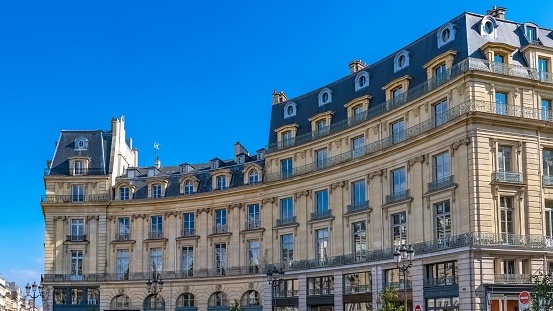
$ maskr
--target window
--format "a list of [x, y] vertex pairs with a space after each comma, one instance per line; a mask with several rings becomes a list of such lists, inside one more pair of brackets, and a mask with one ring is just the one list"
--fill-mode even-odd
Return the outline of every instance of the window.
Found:
[[500, 173], [505, 172], [512, 172], [512, 146], [508, 146], [500, 145], [498, 147], [498, 170]]
[[249, 184], [257, 184], [259, 181], [259, 172], [256, 170], [251, 170], [249, 174]]
[[260, 258], [259, 255], [260, 244], [259, 240], [248, 240], [247, 243], [247, 254], [249, 270], [250, 273], [258, 273], [259, 271]]
[[87, 150], [87, 148], [88, 142], [86, 138], [82, 137], [79, 137], [75, 139], [75, 145], [74, 150], [78, 151]]
[[510, 275], [514, 275], [516, 270], [515, 260], [503, 260], [503, 274]]
[[451, 224], [450, 201], [445, 201], [435, 204], [436, 218], [435, 228], [436, 232], [436, 238], [438, 239], [438, 243], [441, 245], [448, 242], [446, 238], [451, 237], [452, 229]]
[[195, 307], [194, 296], [194, 295], [190, 293], [186, 293], [181, 295], [177, 298], [177, 308], [190, 307]]
[[320, 136], [328, 134], [329, 130], [328, 124], [326, 119], [322, 119], [324, 120], [317, 121], [315, 125], [315, 134], [316, 136], [320, 135]]
[[392, 238], [394, 247], [399, 247], [403, 245], [406, 245], [407, 241], [407, 233], [406, 212], [394, 214], [392, 216]]
[[393, 90], [392, 91], [391, 95], [393, 102], [398, 102], [403, 98], [402, 93], [403, 95], [403, 89], [402, 87], [398, 87]]
[[[549, 240], [553, 239], [553, 201], [547, 200], [545, 202], [545, 235]], [[551, 242], [552, 241], [549, 241], [549, 245], [546, 246], [551, 247], [553, 246]]]
[[355, 158], [362, 156], [364, 151], [365, 150], [361, 148], [364, 146], [364, 136], [358, 136], [360, 137], [353, 138], [352, 141], [352, 157]]
[[446, 100], [443, 101], [433, 106], [434, 110], [434, 114], [436, 125], [437, 126], [438, 126], [447, 122], [447, 115], [446, 113], [448, 109], [448, 104]]
[[365, 71], [360, 71], [357, 75], [355, 81], [355, 91], [359, 90], [368, 86], [369, 84], [369, 73]]
[[279, 298], [288, 297], [298, 297], [298, 280], [296, 279], [288, 279], [286, 280], [281, 280], [278, 287], [276, 291], [276, 297], [281, 297]]
[[72, 185], [72, 201], [75, 202], [81, 202], [85, 200], [84, 189], [84, 185]]
[[286, 104], [284, 108], [284, 118], [287, 118], [292, 117], [296, 115], [296, 105], [294, 102], [290, 102]]
[[398, 195], [406, 190], [406, 173], [405, 168], [398, 168], [400, 169], [393, 170], [391, 173], [392, 177], [391, 186], [392, 194], [397, 195]]
[[214, 233], [222, 233], [227, 232], [227, 213], [226, 209], [219, 209], [215, 210], [215, 224]]
[[330, 295], [334, 294], [334, 276], [323, 276], [321, 277], [313, 277], [307, 279], [308, 283], [308, 296], [319, 295]]
[[284, 235], [281, 235], [280, 239], [281, 251], [281, 262], [286, 265], [291, 265], [294, 259], [294, 235], [292, 234], [288, 234]]
[[391, 129], [390, 128], [391, 139], [393, 144], [397, 144], [405, 139], [405, 132], [404, 134], [405, 127], [404, 122], [405, 121], [401, 120], [390, 125]]
[[352, 224], [353, 243], [353, 247], [355, 258], [357, 261], [365, 259], [366, 243], [366, 226], [365, 221], [359, 221], [361, 222], [356, 222]]
[[352, 191], [351, 194], [351, 203], [354, 207], [359, 206], [365, 204], [366, 198], [366, 185], [365, 180], [358, 180], [360, 181], [353, 182], [351, 186]]
[[153, 184], [152, 187], [152, 198], [161, 198], [162, 189], [161, 184]]
[[116, 236], [116, 240], [121, 241], [130, 240], [130, 218], [126, 217], [120, 217], [122, 218], [118, 218], [118, 235]]
[[526, 26], [526, 36], [530, 44], [531, 43], [535, 43], [536, 40], [537, 42], [537, 34], [536, 27], [528, 26]]
[[397, 53], [394, 59], [394, 72], [396, 72], [405, 68], [410, 65], [409, 64], [409, 52], [405, 50], [401, 50], [398, 54]]
[[500, 208], [501, 220], [500, 229], [502, 234], [504, 234], [504, 241], [508, 240], [510, 234], [514, 234], [514, 209], [513, 205], [514, 197], [501, 196], [500, 199]]
[[490, 21], [488, 21], [484, 23], [484, 30], [486, 34], [492, 34], [493, 32], [493, 27], [494, 29], [492, 22]]
[[192, 182], [190, 181], [186, 181], [184, 185], [184, 194], [186, 195], [193, 194], [194, 192], [194, 186]]
[[216, 179], [216, 189], [218, 190], [222, 190], [226, 189], [226, 176], [217, 176]]
[[441, 27], [440, 28], [437, 33], [437, 42], [438, 48], [440, 48], [444, 45], [454, 40], [455, 36], [455, 32], [456, 26], [451, 23], [447, 23]]
[[293, 145], [293, 141], [292, 132], [290, 131], [286, 131], [281, 134], [281, 143], [284, 147], [288, 147]]
[[327, 167], [327, 162], [328, 154], [327, 149], [323, 149], [315, 151], [316, 158], [317, 160], [316, 165], [317, 169], [321, 169]]
[[328, 236], [328, 229], [327, 228], [323, 229], [316, 230], [316, 252], [317, 260], [320, 265], [326, 265], [326, 264], [328, 257], [328, 241], [329, 243]]
[[364, 110], [362, 105], [361, 105], [352, 109], [354, 115], [356, 119], [362, 119], [363, 114]]
[[292, 221], [292, 220], [294, 216], [293, 201], [291, 197], [289, 198], [285, 198], [280, 200], [280, 213], [281, 221], [285, 223], [288, 222]]
[[329, 212], [328, 203], [328, 190], [324, 190], [316, 192], [315, 212], [318, 217], [324, 217], [328, 216]]
[[446, 67], [445, 63], [434, 68], [434, 78], [435, 76], [437, 81], [441, 81], [445, 79], [446, 77]]
[[551, 149], [544, 148], [542, 153], [543, 161], [543, 174], [546, 176], [553, 176], [553, 150]]
[[319, 94], [319, 106], [321, 106], [329, 103], [332, 102], [332, 93], [330, 89], [326, 88], [324, 88]]
[[193, 246], [184, 246], [182, 247], [181, 260], [181, 270], [183, 277], [188, 277], [193, 276], [194, 260], [194, 250]]
[[150, 251], [150, 271], [156, 273], [160, 273], [163, 271], [162, 266], [163, 261], [162, 260], [162, 249], [160, 248], [151, 248]]
[[434, 180], [438, 182], [439, 183], [445, 181], [445, 179], [449, 179], [450, 173], [450, 159], [449, 154], [450, 153], [446, 152], [433, 157], [434, 166], [434, 170], [433, 174]]
[[283, 178], [287, 178], [292, 176], [293, 172], [292, 167], [292, 158], [289, 158], [281, 160], [281, 174]]
[[85, 165], [84, 161], [75, 161], [74, 164], [74, 175], [81, 175], [85, 174]]
[[85, 237], [84, 226], [84, 219], [71, 219], [71, 235], [69, 240], [72, 241], [84, 241], [86, 236]]
[[183, 216], [183, 230], [182, 235], [183, 237], [190, 236], [194, 236], [195, 234], [195, 217], [194, 213], [184, 213]]
[[128, 309], [131, 307], [130, 298], [126, 295], [119, 295], [115, 297], [114, 297], [111, 302], [110, 305], [111, 309]]
[[226, 244], [224, 243], [215, 243], [214, 246], [215, 254], [214, 259], [215, 257], [215, 265], [216, 271], [218, 275], [225, 275], [226, 263]]
[[163, 222], [162, 217], [161, 215], [157, 215], [155, 216], [151, 216], [151, 224], [150, 235], [150, 239], [162, 239], [163, 237]]
[[117, 269], [118, 279], [121, 280], [126, 280], [128, 279], [129, 271], [129, 250], [117, 250], [117, 255], [116, 259], [117, 263]]
[[120, 200], [129, 200], [130, 198], [130, 188], [126, 187], [123, 187], [119, 188], [119, 196]]
[[240, 304], [242, 306], [261, 306], [261, 297], [259, 293], [260, 292], [258, 292], [254, 290], [249, 290], [242, 296]]
[[[372, 285], [372, 273], [368, 271], [364, 272], [359, 272], [355, 273], [345, 274], [343, 279], [345, 285], [344, 290], [345, 288], [344, 294], [370, 293]], [[345, 309], [354, 311], [359, 309]]]
[[212, 294], [209, 299], [208, 305], [209, 307], [218, 306], [228, 306], [228, 301], [225, 293], [219, 291]]
[[397, 268], [392, 269], [383, 270], [384, 276], [385, 287], [390, 287], [397, 290], [403, 290], [406, 288], [411, 288], [411, 273], [412, 269], [408, 269], [405, 278], [403, 273], [399, 272]]
[[547, 59], [539, 58], [538, 61], [538, 73], [540, 81], [547, 81], [548, 69], [549, 71], [548, 61]]
[[494, 58], [493, 67], [495, 73], [504, 74], [507, 70], [504, 66], [505, 61], [505, 57], [502, 55], [498, 54], [494, 54]]
[[426, 266], [426, 283], [425, 285], [429, 287], [442, 286], [457, 284], [457, 273], [456, 268], [457, 264], [456, 261], [450, 261], [448, 262], [444, 262], [432, 264]]
[[542, 99], [541, 102], [540, 116], [542, 120], [549, 121], [551, 121], [551, 104], [550, 100], [544, 99]]
[[247, 211], [248, 215], [247, 216], [246, 229], [249, 230], [253, 230], [261, 228], [260, 223], [260, 209], [259, 204], [251, 204], [247, 206]]
[[73, 280], [78, 280], [82, 279], [83, 275], [83, 251], [81, 250], [72, 250], [71, 252], [70, 265], [71, 270], [70, 272], [72, 281]]

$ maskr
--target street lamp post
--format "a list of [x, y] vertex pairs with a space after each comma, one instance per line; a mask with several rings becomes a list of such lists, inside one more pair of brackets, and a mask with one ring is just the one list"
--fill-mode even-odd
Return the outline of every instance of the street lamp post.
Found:
[[[158, 275], [154, 270], [153, 275], [153, 280], [148, 279], [147, 286], [148, 293], [152, 295], [155, 299], [154, 304], [154, 311], [157, 310], [158, 298], [158, 294], [162, 291], [164, 282], [161, 278], [158, 278]], [[151, 303], [151, 298], [150, 301]]]
[[[38, 286], [37, 286], [36, 282], [33, 282], [32, 287], [28, 282], [26, 286], [25, 286], [27, 297], [29, 297], [33, 299], [32, 310], [34, 311], [35, 309], [35, 302], [36, 298], [41, 297], [43, 292], [43, 288], [44, 288], [42, 284]], [[38, 287], [38, 295], [36, 292]], [[31, 292], [31, 288], [32, 290], [32, 295]]]
[[276, 266], [272, 266], [272, 269], [268, 269], [267, 273], [268, 283], [273, 286], [272, 287], [272, 302], [273, 300], [272, 310], [276, 309], [276, 289], [280, 286], [280, 282], [283, 274], [284, 274], [284, 272], [281, 267], [277, 269]]
[[407, 311], [407, 281], [406, 277], [408, 269], [412, 266], [412, 262], [415, 256], [415, 252], [411, 244], [407, 249], [404, 244], [400, 248], [396, 248], [394, 254], [394, 258], [397, 265], [398, 270], [403, 273], [404, 287], [404, 311]]

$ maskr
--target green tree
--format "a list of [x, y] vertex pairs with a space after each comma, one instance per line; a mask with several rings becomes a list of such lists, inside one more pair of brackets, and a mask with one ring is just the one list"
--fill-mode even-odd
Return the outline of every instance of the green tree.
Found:
[[230, 306], [229, 311], [241, 311], [242, 309], [237, 299], [234, 299], [234, 301]]
[[530, 294], [532, 299], [531, 302], [530, 310], [535, 311], [551, 310], [553, 307], [552, 291], [553, 287], [551, 275], [545, 275], [540, 272], [540, 274], [534, 276], [534, 285]]
[[404, 307], [403, 303], [399, 300], [397, 292], [394, 289], [390, 288], [385, 288], [380, 292], [379, 297], [382, 304], [382, 308], [379, 310], [384, 311], [404, 311]]

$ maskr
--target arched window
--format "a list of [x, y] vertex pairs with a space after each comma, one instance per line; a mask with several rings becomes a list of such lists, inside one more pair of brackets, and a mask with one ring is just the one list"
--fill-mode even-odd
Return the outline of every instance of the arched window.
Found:
[[284, 118], [286, 118], [291, 117], [296, 115], [296, 103], [292, 102], [289, 102], [285, 105], [284, 110]]
[[456, 27], [453, 23], [447, 23], [442, 26], [439, 29], [437, 33], [437, 44], [438, 48], [440, 48], [444, 45], [451, 42], [455, 39], [455, 35]]
[[367, 87], [369, 84], [369, 73], [365, 71], [360, 71], [357, 75], [355, 81], [355, 89], [356, 91], [363, 88]]
[[195, 305], [194, 299], [194, 295], [190, 293], [184, 293], [177, 298], [177, 307], [194, 307]]
[[165, 303], [163, 298], [159, 295], [150, 295], [145, 298], [144, 303], [143, 310], [146, 311], [165, 311]]
[[409, 52], [405, 50], [403, 50], [396, 54], [394, 61], [394, 72], [396, 72], [405, 68], [409, 66], [410, 58]]
[[185, 182], [183, 191], [185, 195], [192, 194], [194, 193], [194, 187], [193, 183], [189, 180]]
[[498, 37], [497, 36], [497, 32], [496, 30], [498, 26], [497, 22], [494, 17], [488, 15], [483, 17], [480, 23], [480, 33], [482, 36], [486, 36], [494, 38]]
[[250, 290], [245, 293], [244, 294], [241, 298], [241, 302], [240, 303], [241, 306], [257, 306], [261, 305], [261, 300], [260, 296], [258, 292], [254, 290]]
[[254, 169], [249, 174], [249, 184], [257, 184], [259, 181], [259, 175], [258, 171]]
[[214, 292], [210, 297], [208, 302], [208, 306], [212, 307], [215, 306], [228, 306], [228, 302], [227, 297], [225, 293], [220, 291], [216, 291], [218, 292]]
[[131, 303], [130, 298], [126, 295], [119, 295], [115, 297], [111, 300], [110, 307], [112, 309], [122, 310], [129, 309], [131, 308]]
[[321, 106], [329, 103], [332, 102], [332, 92], [330, 89], [326, 88], [324, 88], [319, 94], [318, 96], [319, 106]]

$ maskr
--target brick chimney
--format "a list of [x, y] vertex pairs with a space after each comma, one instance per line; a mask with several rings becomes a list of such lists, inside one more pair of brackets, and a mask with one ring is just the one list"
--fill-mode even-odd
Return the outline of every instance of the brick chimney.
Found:
[[489, 15], [495, 18], [503, 20], [505, 19], [505, 14], [506, 8], [493, 6], [492, 10], [487, 10], [487, 15]]
[[354, 60], [348, 64], [350, 70], [350, 74], [356, 73], [357, 72], [366, 67], [366, 64], [364, 63], [360, 60]]
[[272, 105], [275, 105], [284, 102], [288, 100], [286, 96], [282, 91], [277, 93], [275, 89], [272, 95]]

